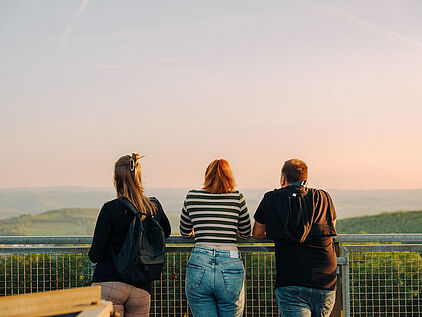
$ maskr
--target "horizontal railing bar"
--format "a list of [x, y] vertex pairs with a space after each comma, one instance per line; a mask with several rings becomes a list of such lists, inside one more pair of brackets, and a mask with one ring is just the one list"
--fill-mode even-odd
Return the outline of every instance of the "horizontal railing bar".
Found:
[[34, 254], [55, 253], [59, 254], [78, 253], [87, 253], [89, 249], [89, 247], [46, 247], [48, 248], [40, 247], [31, 247], [17, 248], [15, 247], [3, 248], [4, 247], [0, 248], [0, 255], [9, 254]]
[[371, 245], [365, 244], [367, 245], [343, 245], [343, 249], [344, 248], [350, 251], [357, 251], [361, 252], [363, 251], [372, 252], [395, 251], [403, 251], [401, 252], [412, 251], [421, 252], [422, 250], [422, 244], [377, 244]]
[[90, 245], [92, 242], [92, 236], [0, 236], [0, 245], [5, 244], [12, 244], [16, 245], [23, 244], [83, 244]]
[[[25, 245], [30, 244], [34, 245], [55, 244], [67, 244], [90, 245], [92, 241], [92, 236], [0, 236], [0, 245]], [[348, 243], [363, 242], [390, 242], [413, 243], [422, 243], [422, 234], [416, 234], [341, 234], [333, 238], [335, 242], [343, 243], [348, 242]], [[167, 240], [167, 244], [193, 244], [193, 238], [183, 238], [180, 236], [172, 235]], [[264, 239], [256, 239], [252, 237], [245, 239], [238, 239], [238, 244], [273, 244], [273, 241]]]
[[359, 242], [390, 242], [413, 243], [422, 243], [422, 233], [412, 233], [408, 234], [340, 234], [334, 237], [335, 242], [343, 243], [348, 242], [352, 243]]
[[[14, 247], [10, 247], [0, 247], [0, 255], [11, 254], [25, 254], [23, 253], [31, 254], [54, 253], [88, 253], [90, 246], [82, 247]], [[251, 245], [247, 246], [238, 246], [239, 251], [244, 252], [274, 252], [274, 247], [270, 246], [262, 246], [258, 245], [256, 246]], [[185, 245], [181, 246], [167, 246], [166, 249], [167, 252], [184, 252], [188, 253], [192, 251], [193, 245]]]

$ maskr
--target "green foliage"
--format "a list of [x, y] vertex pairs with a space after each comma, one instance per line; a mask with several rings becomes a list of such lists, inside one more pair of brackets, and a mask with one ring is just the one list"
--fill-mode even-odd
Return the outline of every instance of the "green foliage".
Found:
[[28, 215], [22, 215], [8, 219], [0, 220], [0, 235], [91, 235], [93, 232], [98, 214], [98, 209], [80, 208], [67, 208], [49, 211], [34, 216]]
[[64, 253], [62, 254], [24, 254], [4, 255], [0, 257], [0, 279], [1, 283], [0, 292], [0, 296], [18, 294], [28, 293], [85, 286], [89, 285], [91, 278], [91, 265], [89, 260], [87, 254], [74, 254]]
[[377, 215], [348, 218], [337, 220], [336, 228], [338, 233], [350, 234], [355, 233], [409, 233], [422, 233], [422, 211], [399, 211], [397, 212], [382, 213]]
[[422, 299], [422, 295], [420, 291], [422, 288], [422, 282], [420, 278], [422, 275], [422, 259], [419, 253], [413, 252], [404, 252], [352, 252], [350, 259], [350, 279], [351, 301], [351, 312], [352, 316], [359, 316], [363, 315], [374, 316], [384, 316], [391, 317], [396, 316], [399, 309], [403, 313], [409, 313], [405, 316], [413, 316], [411, 312], [415, 312]]

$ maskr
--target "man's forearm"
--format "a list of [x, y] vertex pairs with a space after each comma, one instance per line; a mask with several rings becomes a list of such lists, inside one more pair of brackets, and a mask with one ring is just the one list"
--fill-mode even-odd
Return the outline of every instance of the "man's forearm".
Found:
[[262, 224], [256, 221], [255, 222], [253, 228], [252, 236], [255, 238], [260, 239], [262, 239], [266, 238], [266, 231], [265, 224]]

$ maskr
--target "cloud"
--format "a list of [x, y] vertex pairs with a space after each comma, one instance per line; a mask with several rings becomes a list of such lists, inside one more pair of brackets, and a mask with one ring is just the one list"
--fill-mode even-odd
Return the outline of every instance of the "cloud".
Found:
[[81, 5], [77, 11], [73, 16], [71, 21], [67, 27], [61, 38], [60, 43], [60, 44], [56, 57], [56, 59], [61, 56], [62, 53], [66, 47], [68, 43], [70, 35], [73, 29], [79, 18], [85, 9], [89, 1], [90, 0], [83, 0]]

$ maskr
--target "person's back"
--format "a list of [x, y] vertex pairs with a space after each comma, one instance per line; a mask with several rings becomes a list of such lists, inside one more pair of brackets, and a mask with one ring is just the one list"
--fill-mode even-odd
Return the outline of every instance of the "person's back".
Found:
[[335, 297], [336, 273], [337, 261], [332, 236], [336, 235], [335, 226], [336, 213], [331, 199], [328, 193], [322, 190], [306, 187], [307, 173], [307, 167], [304, 162], [297, 160], [290, 160], [285, 163], [282, 172], [282, 188], [266, 193], [255, 213], [254, 237], [274, 240], [275, 245], [276, 267], [277, 274], [276, 281], [276, 294], [281, 316], [328, 316], [334, 304]]
[[[92, 244], [88, 254], [91, 261], [96, 264], [91, 284], [101, 286], [101, 295], [103, 299], [113, 302], [114, 310], [125, 316], [149, 316], [150, 296], [152, 290], [152, 282], [148, 281], [132, 284], [128, 284], [117, 272], [113, 262], [113, 252], [118, 253], [122, 246], [130, 224], [134, 217], [134, 213], [129, 211], [117, 198], [104, 204], [100, 211], [95, 228]], [[140, 167], [138, 154], [131, 154], [120, 158], [115, 165], [115, 184], [117, 196], [121, 198], [123, 197], [133, 204], [137, 210], [153, 215], [163, 229], [166, 237], [170, 235], [171, 229], [169, 221], [157, 199], [144, 196], [142, 188]]]
[[211, 193], [203, 189], [191, 190], [187, 193], [182, 211], [180, 231], [183, 236], [188, 236], [193, 228], [194, 234], [194, 240], [196, 245], [201, 245], [211, 247], [215, 246], [229, 250], [237, 250], [237, 237], [248, 237], [251, 233], [249, 216], [245, 200], [242, 193], [236, 190], [232, 192], [224, 193]]
[[243, 195], [234, 189], [234, 183], [228, 163], [224, 160], [216, 160], [209, 165], [206, 173], [204, 189], [192, 190], [188, 192], [183, 206], [180, 221], [180, 234], [185, 237], [194, 236], [195, 246], [186, 268], [186, 293], [191, 310], [195, 317], [228, 316], [241, 316], [244, 308], [244, 285], [245, 273], [243, 263], [238, 252], [236, 242], [238, 236], [246, 238], [250, 235], [251, 229], [249, 215]]

